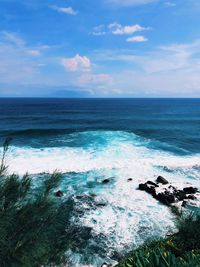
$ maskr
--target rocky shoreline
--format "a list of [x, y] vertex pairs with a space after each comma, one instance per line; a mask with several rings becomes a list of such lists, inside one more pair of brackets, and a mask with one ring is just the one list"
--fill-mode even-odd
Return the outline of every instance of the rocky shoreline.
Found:
[[[200, 214], [200, 192], [198, 188], [192, 186], [188, 187], [178, 188], [174, 186], [170, 183], [164, 177], [160, 176], [158, 176], [156, 180], [157, 181], [152, 181], [148, 180], [147, 182], [139, 184], [138, 190], [141, 190], [146, 192], [161, 203], [167, 206], [174, 206], [178, 208], [179, 209], [185, 208], [194, 212]], [[109, 267], [112, 266], [106, 263], [104, 263], [100, 266], [103, 267]], [[131, 182], [132, 178], [130, 178], [126, 181]]]
[[144, 183], [139, 184], [139, 188], [138, 189], [146, 192], [150, 194], [157, 200], [163, 204], [168, 206], [172, 206], [173, 205], [179, 208], [184, 207], [197, 212], [200, 212], [200, 192], [197, 187], [189, 186], [191, 187], [178, 188], [169, 183], [164, 177], [160, 176], [159, 175], [155, 182], [152, 181], [148, 181]]

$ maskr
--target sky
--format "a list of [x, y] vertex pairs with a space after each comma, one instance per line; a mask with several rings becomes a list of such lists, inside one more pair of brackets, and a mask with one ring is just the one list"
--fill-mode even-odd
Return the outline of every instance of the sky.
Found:
[[200, 97], [200, 0], [195, 0], [0, 0], [0, 97]]

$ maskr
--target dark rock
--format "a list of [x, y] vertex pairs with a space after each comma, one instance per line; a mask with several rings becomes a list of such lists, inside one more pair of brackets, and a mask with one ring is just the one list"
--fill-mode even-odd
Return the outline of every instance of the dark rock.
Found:
[[101, 182], [104, 184], [106, 184], [110, 182], [110, 180], [109, 179], [105, 179]]
[[108, 204], [104, 203], [103, 203], [99, 202], [101, 203], [96, 203], [96, 206], [99, 207], [104, 207]]
[[171, 193], [167, 191], [157, 194], [156, 199], [160, 201], [161, 202], [166, 205], [171, 205], [169, 204], [175, 203], [176, 200], [174, 194]]
[[143, 183], [139, 184], [139, 190], [146, 191], [147, 187], [147, 185], [145, 184], [141, 184]]
[[134, 180], [132, 178], [128, 178], [127, 181], [129, 182]]
[[55, 192], [55, 196], [58, 197], [63, 197], [64, 193], [63, 192], [59, 190], [60, 191]]
[[175, 191], [177, 190], [177, 188], [171, 185], [167, 188], [172, 189]]
[[155, 183], [151, 181], [150, 181], [145, 182], [149, 185], [151, 185], [155, 187], [159, 187], [160, 186]]
[[196, 200], [198, 198], [193, 195], [188, 195], [187, 198], [191, 200]]
[[197, 188], [191, 187], [187, 187], [182, 190], [187, 194], [194, 194], [199, 190]]
[[156, 195], [156, 193], [155, 186], [150, 185], [147, 183], [143, 184], [139, 184], [139, 190], [145, 191], [149, 193], [155, 197]]
[[185, 201], [185, 199], [182, 203], [182, 207], [186, 207], [186, 206], [188, 202], [189, 201]]
[[187, 197], [185, 192], [181, 190], [176, 190], [174, 193], [174, 194], [178, 201], [184, 201], [182, 200], [186, 199], [186, 197]]
[[97, 195], [93, 193], [92, 193], [89, 195], [93, 198], [97, 197]]
[[157, 183], [161, 183], [161, 184], [165, 185], [169, 183], [164, 177], [160, 176], [159, 175], [156, 181]]

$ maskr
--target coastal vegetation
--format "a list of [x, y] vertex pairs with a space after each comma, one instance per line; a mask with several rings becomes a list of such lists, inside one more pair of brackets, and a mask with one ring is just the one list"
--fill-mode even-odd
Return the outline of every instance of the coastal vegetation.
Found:
[[118, 267], [200, 267], [200, 216], [197, 216], [193, 213], [185, 215], [176, 213], [177, 233], [174, 234], [162, 239], [144, 245], [135, 250], [131, 253], [119, 263]]
[[76, 247], [76, 242], [80, 243], [81, 229], [76, 228], [70, 221], [73, 208], [73, 202], [70, 198], [66, 200], [62, 198], [56, 197], [55, 191], [58, 187], [62, 178], [62, 174], [56, 172], [51, 175], [46, 175], [38, 185], [34, 185], [32, 177], [27, 174], [22, 177], [15, 174], [7, 175], [7, 167], [5, 163], [10, 140], [8, 138], [3, 145], [3, 154], [0, 169], [0, 267], [28, 267], [51, 266], [60, 266], [66, 261], [65, 252], [69, 249]]

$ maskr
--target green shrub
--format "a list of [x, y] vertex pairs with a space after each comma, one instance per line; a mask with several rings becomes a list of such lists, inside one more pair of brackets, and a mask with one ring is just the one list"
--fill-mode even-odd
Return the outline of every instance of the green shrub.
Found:
[[119, 267], [191, 267], [199, 267], [200, 265], [200, 251], [193, 251], [185, 254], [179, 257], [176, 257], [174, 253], [169, 250], [167, 250], [167, 241], [159, 242], [158, 240], [152, 247], [152, 244], [148, 246], [149, 245], [141, 247], [133, 252], [130, 256], [121, 262], [118, 266]]
[[[81, 229], [76, 227], [70, 223], [73, 209], [73, 202], [71, 199], [59, 198], [55, 197], [54, 191], [58, 186], [62, 178], [62, 174], [58, 173], [54, 173], [51, 175], [46, 175], [39, 186], [33, 186], [33, 180], [27, 175], [20, 177], [14, 174], [12, 175], [6, 175], [5, 156], [10, 142], [7, 140], [4, 145], [3, 154], [0, 170], [0, 267], [21, 267], [60, 266], [65, 260], [64, 254], [68, 248], [73, 249], [81, 236]], [[89, 235], [91, 229], [86, 229]]]

